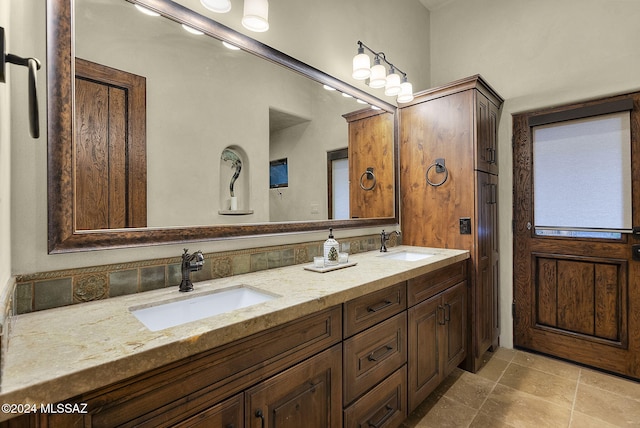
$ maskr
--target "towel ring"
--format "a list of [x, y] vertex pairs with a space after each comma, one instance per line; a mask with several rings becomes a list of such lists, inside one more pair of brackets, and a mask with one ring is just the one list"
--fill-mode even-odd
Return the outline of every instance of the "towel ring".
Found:
[[[429, 166], [425, 174], [426, 182], [430, 185], [434, 187], [438, 187], [444, 184], [447, 180], [449, 175], [448, 170], [445, 165], [443, 159], [437, 159], [436, 162]], [[436, 172], [444, 172], [445, 176], [439, 183], [433, 183], [429, 178], [429, 173], [433, 167], [436, 167]]]
[[[373, 168], [372, 167], [368, 167], [366, 171], [361, 175], [360, 180], [360, 188], [366, 191], [370, 191], [373, 190], [376, 185], [376, 178], [373, 172]], [[373, 180], [373, 182], [370, 187], [365, 187], [363, 180], [366, 177]]]

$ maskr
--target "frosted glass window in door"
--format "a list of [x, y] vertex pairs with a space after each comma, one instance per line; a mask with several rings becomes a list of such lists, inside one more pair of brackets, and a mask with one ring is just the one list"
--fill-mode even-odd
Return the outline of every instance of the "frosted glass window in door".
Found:
[[[629, 111], [536, 126], [533, 130], [534, 225], [537, 234], [547, 235], [613, 237], [632, 228], [630, 118]], [[611, 236], [592, 235], [599, 231], [616, 233]]]

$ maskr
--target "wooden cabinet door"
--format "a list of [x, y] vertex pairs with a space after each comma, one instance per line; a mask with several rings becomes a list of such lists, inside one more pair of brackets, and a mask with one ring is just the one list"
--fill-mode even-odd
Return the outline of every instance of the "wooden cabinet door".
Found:
[[494, 314], [497, 297], [497, 272], [494, 272], [494, 259], [497, 259], [497, 206], [495, 202], [497, 197], [497, 177], [483, 172], [477, 172], [477, 218], [476, 231], [478, 241], [475, 258], [475, 275], [474, 302], [472, 310], [472, 316], [476, 332], [473, 341], [473, 354], [475, 358], [480, 358], [483, 352], [497, 342], [496, 327], [497, 314]]
[[262, 382], [245, 392], [245, 426], [253, 428], [326, 428], [342, 426], [342, 345], [337, 345], [273, 377]]
[[223, 402], [201, 412], [180, 423], [175, 425], [176, 428], [240, 428], [244, 427], [243, 412], [243, 395], [241, 393]]
[[442, 346], [442, 332], [441, 327], [444, 322], [444, 312], [441, 304], [442, 300], [439, 294], [408, 309], [408, 362], [408, 411], [412, 411], [434, 390], [444, 377], [439, 351]]
[[449, 374], [465, 359], [466, 355], [467, 338], [466, 334], [467, 328], [467, 311], [466, 307], [467, 291], [467, 282], [464, 281], [443, 292], [443, 302], [445, 322], [443, 326], [445, 331], [444, 335], [445, 345], [442, 350], [445, 354], [442, 359], [445, 366], [444, 371], [444, 377]]
[[477, 101], [476, 106], [476, 170], [487, 172], [494, 174], [498, 174], [497, 148], [497, 130], [498, 108], [486, 97], [476, 90]]

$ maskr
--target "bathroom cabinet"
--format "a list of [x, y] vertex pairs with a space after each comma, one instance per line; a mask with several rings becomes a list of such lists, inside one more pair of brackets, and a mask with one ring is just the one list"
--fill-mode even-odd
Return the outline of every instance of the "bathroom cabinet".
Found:
[[89, 427], [133, 426], [146, 427], [295, 428], [364, 427], [394, 428], [400, 426], [409, 414], [466, 355], [466, 324], [467, 260], [463, 259], [424, 274], [403, 275], [402, 281], [286, 323], [138, 375], [128, 379], [64, 401], [68, 403], [87, 403], [88, 414], [29, 414], [1, 423], [0, 427], [49, 426], [59, 428], [80, 426]]
[[[87, 403], [90, 414], [50, 414], [38, 415], [41, 424], [58, 427], [84, 426], [97, 427], [130, 426], [163, 427], [181, 423], [185, 426], [197, 426], [197, 422], [207, 426], [262, 427], [254, 414], [261, 408], [265, 418], [265, 427], [298, 427], [266, 418], [267, 412], [280, 405], [279, 417], [299, 405], [300, 412], [314, 416], [320, 407], [329, 411], [331, 415], [323, 415], [322, 425], [306, 425], [326, 428], [341, 425], [342, 412], [341, 371], [342, 307], [336, 306], [214, 349], [140, 375], [130, 379], [66, 401], [72, 403]], [[312, 381], [323, 394], [314, 394], [309, 387]], [[240, 413], [244, 419], [238, 421]]]
[[407, 416], [406, 377], [407, 347], [406, 281], [390, 287], [352, 300], [344, 304], [345, 330], [345, 339], [343, 343], [343, 363], [344, 381], [343, 396], [345, 408], [344, 417], [344, 427], [397, 427]]
[[466, 357], [466, 304], [467, 282], [463, 281], [445, 290], [432, 296], [408, 309], [409, 338], [408, 342], [409, 352], [409, 370], [408, 389], [409, 411], [413, 411]]
[[400, 109], [400, 153], [403, 244], [411, 245], [466, 249], [471, 254], [468, 326], [469, 331], [468, 358], [464, 367], [473, 372], [480, 368], [484, 352], [498, 345], [499, 334], [498, 305], [499, 288], [498, 257], [497, 181], [498, 176], [497, 129], [502, 99], [480, 76], [476, 75], [440, 87], [417, 93], [414, 100]]

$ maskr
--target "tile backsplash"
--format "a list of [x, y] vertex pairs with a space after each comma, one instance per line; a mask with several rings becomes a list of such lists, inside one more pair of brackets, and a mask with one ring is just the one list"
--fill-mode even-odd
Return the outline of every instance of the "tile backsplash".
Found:
[[[181, 256], [171, 258], [159, 259], [38, 273], [17, 276], [10, 312], [14, 315], [130, 294], [179, 285], [181, 280]], [[194, 282], [243, 274], [268, 269], [311, 262], [314, 256], [322, 255], [324, 240], [312, 242], [211, 253], [205, 254], [205, 263], [202, 270], [192, 273], [191, 277]], [[380, 245], [380, 235], [368, 235], [358, 237], [346, 238], [340, 242], [341, 250], [353, 254], [378, 249]], [[389, 242], [389, 246], [400, 245], [395, 235]]]

